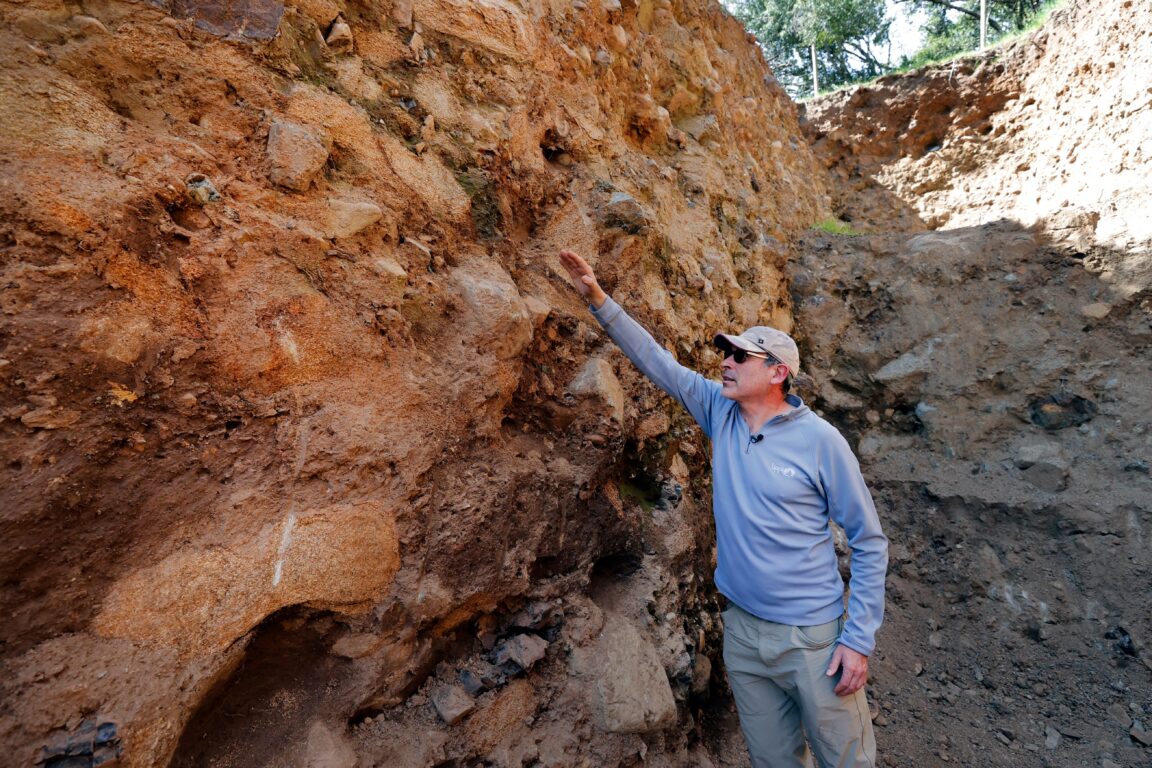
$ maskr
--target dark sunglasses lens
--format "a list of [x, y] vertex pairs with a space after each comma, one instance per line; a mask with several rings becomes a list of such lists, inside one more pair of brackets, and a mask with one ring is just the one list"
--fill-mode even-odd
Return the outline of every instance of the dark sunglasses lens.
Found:
[[745, 350], [739, 349], [734, 349], [730, 352], [733, 359], [736, 364], [742, 364], [746, 361], [748, 354]]

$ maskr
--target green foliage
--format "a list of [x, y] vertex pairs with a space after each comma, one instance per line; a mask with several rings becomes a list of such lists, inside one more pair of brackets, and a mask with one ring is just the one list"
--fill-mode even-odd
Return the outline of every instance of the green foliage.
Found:
[[1047, 0], [1043, 4], [1038, 12], [1020, 29], [1020, 33], [1027, 33], [1038, 29], [1045, 24], [1052, 13], [1064, 5], [1067, 0]]
[[811, 47], [815, 46], [819, 81], [822, 89], [877, 76], [891, 68], [887, 55], [883, 50], [887, 46], [890, 20], [886, 18], [884, 0], [729, 0], [728, 7], [757, 37], [778, 80], [787, 91], [797, 97], [812, 95]]
[[865, 234], [854, 229], [851, 225], [835, 218], [827, 218], [811, 226], [811, 228], [830, 234], [852, 236], [856, 236]]
[[642, 484], [625, 481], [618, 482], [618, 489], [622, 498], [631, 500], [637, 503], [645, 510], [650, 511], [655, 508], [656, 503], [659, 499], [659, 491], [658, 486], [654, 491], [652, 487], [646, 487]]
[[[894, 63], [888, 52], [891, 20], [885, 17], [885, 0], [722, 0], [728, 9], [756, 36], [780, 84], [795, 98], [812, 97], [811, 47], [815, 45], [820, 88], [823, 93], [874, 79], [894, 71], [902, 71], [947, 61], [962, 54], [979, 50], [979, 0], [894, 0], [900, 7], [927, 14], [924, 45], [919, 51]], [[1067, 0], [987, 0], [989, 9], [988, 46], [1001, 42], [1038, 27], [1052, 10]]]
[[[980, 15], [980, 0], [906, 0], [912, 7], [927, 12], [928, 20], [924, 27], [926, 37], [924, 47], [902, 62], [901, 69], [910, 69], [949, 59], [961, 54], [978, 50], [980, 41], [979, 19]], [[987, 0], [988, 17], [987, 44], [991, 46], [1040, 25], [1062, 0]]]
[[500, 228], [503, 223], [498, 197], [487, 172], [481, 168], [473, 167], [459, 170], [455, 173], [456, 180], [469, 196], [472, 203], [471, 210], [473, 222], [478, 233], [485, 239], [492, 239], [501, 235]]

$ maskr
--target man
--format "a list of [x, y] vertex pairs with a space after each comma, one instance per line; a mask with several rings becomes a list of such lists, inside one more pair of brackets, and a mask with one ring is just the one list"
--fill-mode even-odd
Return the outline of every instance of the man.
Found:
[[[753, 768], [789, 768], [810, 765], [809, 744], [819, 767], [875, 766], [875, 743], [863, 687], [868, 677], [868, 658], [882, 620], [888, 545], [858, 464], [842, 435], [788, 391], [800, 365], [797, 347], [787, 333], [757, 326], [738, 336], [717, 333], [713, 341], [724, 355], [719, 384], [681, 365], [602, 290], [589, 263], [569, 250], [558, 256], [602, 327], [642, 372], [689, 411], [712, 441], [713, 500], [718, 552], [715, 584], [730, 602], [724, 614], [724, 658]], [[853, 554], [847, 617], [844, 610], [844, 585], [838, 569], [829, 519], [844, 527]]]

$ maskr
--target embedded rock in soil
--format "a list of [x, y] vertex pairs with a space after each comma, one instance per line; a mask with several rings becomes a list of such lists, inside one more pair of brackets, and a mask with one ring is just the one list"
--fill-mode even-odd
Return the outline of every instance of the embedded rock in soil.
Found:
[[468, 692], [457, 686], [451, 685], [436, 689], [430, 696], [437, 713], [444, 722], [449, 725], [455, 724], [475, 710], [475, 704]]
[[539, 636], [528, 634], [519, 634], [505, 640], [494, 651], [494, 662], [503, 665], [510, 662], [521, 671], [528, 671], [539, 661], [544, 658], [548, 647], [548, 642]]
[[328, 216], [325, 226], [325, 236], [334, 239], [349, 238], [374, 224], [381, 219], [384, 213], [383, 209], [370, 201], [362, 200], [333, 198], [328, 200]]
[[625, 405], [623, 389], [611, 366], [606, 360], [599, 358], [589, 359], [568, 386], [567, 391], [576, 396], [590, 396], [600, 402], [594, 407], [602, 408], [612, 415], [616, 422], [622, 425], [624, 421], [624, 411]]
[[1064, 429], [1082, 424], [1091, 420], [1098, 411], [1098, 406], [1090, 399], [1067, 392], [1059, 392], [1029, 402], [1029, 416], [1031, 421], [1038, 426], [1051, 431]]
[[655, 649], [621, 616], [608, 612], [600, 638], [592, 653], [597, 659], [591, 663], [596, 665], [596, 700], [599, 723], [607, 731], [617, 733], [646, 733], [660, 730], [673, 722], [676, 715], [676, 705], [663, 668]]
[[269, 178], [275, 184], [297, 191], [306, 191], [329, 158], [330, 150], [322, 136], [305, 126], [286, 121], [277, 120], [269, 127], [267, 150], [270, 167]]

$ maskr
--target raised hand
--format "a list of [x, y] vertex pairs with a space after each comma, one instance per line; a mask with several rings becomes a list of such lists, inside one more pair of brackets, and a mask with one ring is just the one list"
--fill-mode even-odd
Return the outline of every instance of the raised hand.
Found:
[[602, 290], [597, 281], [593, 270], [587, 261], [573, 251], [563, 250], [559, 252], [559, 259], [562, 265], [568, 272], [576, 288], [584, 299], [599, 309], [607, 299], [607, 294]]

